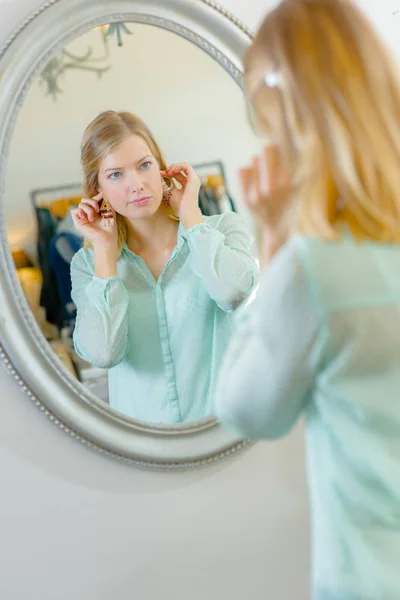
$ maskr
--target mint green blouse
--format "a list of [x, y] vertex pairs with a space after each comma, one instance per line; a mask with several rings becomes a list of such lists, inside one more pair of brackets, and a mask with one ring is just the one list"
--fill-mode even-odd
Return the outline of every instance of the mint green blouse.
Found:
[[77, 308], [77, 317], [73, 338], [76, 351], [83, 359], [95, 366], [109, 370], [109, 400], [111, 407], [133, 418], [156, 423], [170, 424], [201, 419], [210, 414], [216, 379], [223, 355], [232, 332], [233, 311], [249, 297], [258, 282], [258, 268], [252, 252], [252, 244], [246, 222], [235, 212], [205, 217], [205, 222], [186, 230], [180, 222], [176, 247], [157, 281], [153, 277], [144, 260], [124, 245], [117, 263], [117, 275], [104, 279], [94, 276], [93, 249], [80, 249], [71, 262], [72, 298]]
[[370, 242], [359, 244], [347, 234], [339, 243], [327, 242], [315, 238], [297, 237], [280, 250], [262, 277], [256, 299], [238, 320], [237, 329], [225, 357], [215, 395], [215, 414], [222, 424], [244, 438], [277, 438], [287, 433], [302, 414], [305, 418], [306, 427], [313, 547], [312, 600], [400, 600], [400, 245], [387, 245]]

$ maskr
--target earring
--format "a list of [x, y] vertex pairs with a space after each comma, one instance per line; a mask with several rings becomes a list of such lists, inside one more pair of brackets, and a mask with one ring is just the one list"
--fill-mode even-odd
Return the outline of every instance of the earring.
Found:
[[103, 223], [106, 227], [110, 227], [114, 226], [114, 218], [112, 210], [110, 206], [107, 201], [103, 199], [100, 206], [100, 216], [103, 221]]
[[162, 201], [164, 205], [169, 206], [170, 206], [170, 200], [174, 187], [172, 179], [170, 177], [164, 176], [166, 177], [162, 177], [162, 185], [163, 189], [162, 196]]

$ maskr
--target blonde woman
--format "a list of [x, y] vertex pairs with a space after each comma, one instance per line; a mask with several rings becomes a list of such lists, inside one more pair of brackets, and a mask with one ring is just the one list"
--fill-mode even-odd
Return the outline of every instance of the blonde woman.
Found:
[[[204, 218], [198, 206], [199, 179], [191, 166], [185, 163], [167, 166], [156, 141], [142, 120], [128, 112], [105, 111], [92, 121], [84, 133], [81, 150], [86, 196], [73, 214], [75, 227], [86, 240], [85, 245], [74, 257], [71, 265], [72, 297], [77, 307], [74, 341], [77, 353], [91, 364], [109, 370], [109, 400], [112, 407], [136, 419], [166, 424], [197, 420], [210, 414], [216, 375], [231, 332], [233, 311], [249, 296], [257, 283], [258, 272], [245, 222], [234, 212]], [[163, 199], [163, 181], [167, 188], [174, 178], [179, 184]], [[100, 217], [101, 204], [106, 199], [111, 220]]]
[[318, 600], [394, 600], [400, 598], [400, 133], [400, 95], [397, 69], [378, 37], [354, 3], [338, 0], [285, 0], [267, 16], [245, 58], [245, 82], [258, 124], [268, 141], [265, 153], [241, 171], [244, 195], [263, 229], [263, 272], [259, 292], [231, 342], [217, 388], [215, 410], [219, 422], [246, 438], [277, 438], [289, 432], [301, 415], [305, 415], [313, 534], [313, 599]]

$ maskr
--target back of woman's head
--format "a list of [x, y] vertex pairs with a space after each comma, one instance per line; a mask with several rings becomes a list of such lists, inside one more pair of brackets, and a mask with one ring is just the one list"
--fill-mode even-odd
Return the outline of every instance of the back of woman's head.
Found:
[[338, 222], [345, 222], [357, 238], [393, 242], [400, 242], [400, 203], [398, 197], [400, 190], [400, 90], [395, 66], [378, 36], [362, 13], [352, 2], [345, 0], [283, 0], [279, 6], [267, 16], [245, 58], [245, 83], [261, 130], [271, 142], [279, 146], [292, 176], [293, 191], [297, 212], [295, 227], [301, 233], [336, 239]]

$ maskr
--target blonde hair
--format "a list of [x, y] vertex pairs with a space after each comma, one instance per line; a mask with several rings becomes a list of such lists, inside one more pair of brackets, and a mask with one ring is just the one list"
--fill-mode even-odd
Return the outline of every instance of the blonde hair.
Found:
[[[148, 127], [139, 117], [129, 112], [108, 110], [101, 113], [89, 124], [84, 133], [81, 144], [81, 164], [83, 171], [83, 191], [86, 198], [91, 198], [98, 194], [99, 189], [98, 174], [100, 163], [106, 155], [125, 140], [130, 135], [140, 136], [146, 143], [159, 165], [160, 170], [166, 170], [167, 164], [160, 148]], [[119, 252], [126, 240], [127, 232], [126, 218], [117, 213], [118, 245]], [[85, 249], [91, 247], [91, 243], [87, 238], [84, 242]], [[176, 213], [170, 208], [171, 218], [177, 218]]]
[[280, 149], [291, 176], [293, 199], [292, 230], [305, 235], [315, 235], [327, 239], [339, 239], [339, 223], [345, 223], [357, 240], [400, 242], [400, 89], [397, 77], [397, 67], [365, 16], [352, 2], [345, 0], [283, 0], [279, 6], [266, 17], [245, 57], [245, 86], [262, 132]]

